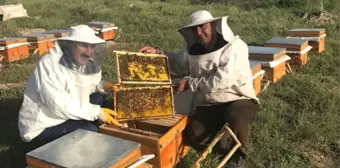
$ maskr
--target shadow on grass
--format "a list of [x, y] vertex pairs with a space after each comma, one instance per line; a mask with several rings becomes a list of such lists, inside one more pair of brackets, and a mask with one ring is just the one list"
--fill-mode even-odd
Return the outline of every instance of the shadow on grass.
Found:
[[1, 134], [0, 141], [0, 168], [21, 168], [26, 166], [25, 159], [25, 151], [24, 144], [21, 140], [19, 135], [18, 124], [18, 112], [22, 103], [22, 99], [18, 98], [13, 98], [9, 99], [4, 99], [0, 100], [0, 110], [1, 108], [0, 116], [1, 120], [0, 125]]

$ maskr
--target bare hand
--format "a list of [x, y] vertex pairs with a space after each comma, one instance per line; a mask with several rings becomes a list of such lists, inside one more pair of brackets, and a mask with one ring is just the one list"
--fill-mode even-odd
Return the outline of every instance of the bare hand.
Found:
[[178, 84], [177, 86], [177, 90], [178, 92], [182, 92], [189, 88], [188, 80], [181, 80]]
[[158, 50], [150, 46], [147, 46], [143, 47], [143, 48], [138, 51], [142, 53], [154, 54], [158, 54]]

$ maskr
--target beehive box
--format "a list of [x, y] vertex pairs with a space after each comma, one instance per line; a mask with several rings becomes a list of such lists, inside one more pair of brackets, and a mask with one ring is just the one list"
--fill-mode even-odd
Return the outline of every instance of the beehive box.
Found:
[[150, 164], [155, 168], [172, 168], [186, 155], [190, 148], [184, 142], [184, 138], [183, 131], [187, 124], [188, 120], [187, 116], [176, 114], [176, 116], [167, 118], [159, 119], [155, 119], [132, 121], [128, 121], [128, 128], [117, 127], [110, 125], [103, 125], [99, 127], [99, 132], [108, 135], [141, 143], [142, 149], [142, 154], [154, 154], [157, 156], [146, 163]]
[[304, 39], [308, 40], [308, 44], [313, 47], [311, 51], [319, 53], [323, 52], [325, 47], [324, 48], [325, 44], [326, 30], [322, 28], [299, 28], [297, 29], [292, 29], [287, 31], [289, 38], [297, 38]]
[[268, 80], [273, 83], [274, 83], [281, 79], [285, 74], [286, 70], [286, 60], [288, 59], [285, 53], [287, 49], [283, 48], [272, 47], [256, 46], [250, 46], [248, 47], [249, 57], [253, 58], [250, 60], [253, 64], [257, 63], [261, 63], [262, 68], [265, 72], [263, 79]]
[[115, 51], [114, 53], [116, 60], [116, 70], [118, 77], [119, 83], [126, 84], [171, 84], [171, 82], [168, 64], [167, 57], [163, 55], [153, 54], [147, 54], [131, 52], [127, 52]]
[[264, 71], [262, 69], [261, 63], [259, 62], [253, 61], [248, 62], [250, 63], [250, 67], [252, 72], [253, 78], [253, 85], [256, 95], [258, 95], [261, 91], [261, 81], [263, 77]]
[[59, 38], [64, 37], [69, 35], [70, 31], [71, 30], [61, 29], [57, 29], [55, 30], [50, 30], [46, 32], [42, 33], [45, 34], [53, 34], [55, 38]]
[[286, 49], [284, 48], [271, 47], [257, 46], [248, 46], [249, 58], [250, 60], [267, 61], [273, 61], [281, 56], [286, 54]]
[[31, 53], [33, 53], [37, 50], [38, 55], [42, 55], [49, 52], [49, 49], [54, 47], [54, 43], [53, 40], [55, 39], [54, 34], [48, 34], [37, 33], [33, 34], [22, 36], [28, 39], [27, 40], [29, 44], [29, 49]]
[[117, 118], [121, 121], [126, 120], [158, 118], [161, 118], [174, 116], [173, 95], [172, 86], [156, 86], [154, 87], [140, 87], [122, 88], [117, 91], [113, 90], [113, 105], [115, 110], [118, 114]]
[[97, 33], [96, 35], [104, 40], [111, 40], [115, 38], [115, 30], [118, 28], [113, 23], [98, 21], [91, 21], [93, 22], [89, 22], [88, 25], [90, 27], [94, 30], [98, 32]]
[[73, 167], [87, 167], [108, 168], [106, 167], [115, 168], [120, 168], [129, 166], [138, 160], [141, 156], [141, 144], [139, 143], [93, 132], [81, 129], [78, 129], [51, 142], [27, 153], [26, 156], [26, 160], [28, 167], [40, 168]]
[[16, 61], [18, 60], [27, 58], [29, 56], [29, 52], [27, 40], [24, 38], [7, 38], [3, 39], [0, 39], [0, 55], [4, 56], [3, 60], [0, 60], [2, 62], [9, 62]]
[[308, 40], [301, 39], [287, 38], [277, 37], [269, 40], [264, 44], [264, 46], [269, 47], [273, 47], [286, 48], [286, 54], [290, 56], [292, 58], [290, 62], [290, 63], [302, 66], [308, 63], [308, 52], [312, 47], [308, 45]]

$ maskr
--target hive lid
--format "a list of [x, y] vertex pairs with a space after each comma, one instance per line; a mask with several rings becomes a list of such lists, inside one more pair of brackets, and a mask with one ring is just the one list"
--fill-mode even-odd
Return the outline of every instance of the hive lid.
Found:
[[100, 28], [105, 28], [114, 27], [115, 25], [114, 23], [99, 21], [91, 21], [93, 22], [89, 22], [88, 25], [89, 27]]
[[52, 34], [48, 34], [38, 33], [33, 33], [35, 34], [24, 35], [23, 37], [27, 38], [27, 41], [30, 42], [37, 42], [41, 41], [50, 40], [54, 39], [56, 37]]
[[60, 37], [68, 36], [70, 32], [70, 30], [66, 29], [56, 29], [54, 30], [50, 30], [46, 32], [42, 33], [45, 34], [53, 34], [54, 36], [59, 38]]
[[257, 46], [248, 46], [249, 58], [251, 60], [269, 61], [272, 61], [283, 55], [285, 55], [286, 51], [286, 49], [284, 48], [271, 47]]
[[171, 80], [170, 75], [168, 61], [166, 56], [158, 54], [146, 54], [133, 52], [129, 52], [115, 51], [114, 55], [116, 59], [116, 72], [118, 76], [119, 83], [126, 84], [171, 84]]
[[288, 36], [297, 37], [318, 37], [324, 35], [326, 32], [327, 31], [323, 28], [299, 28], [295, 29], [292, 29], [287, 31]]
[[269, 47], [273, 47], [286, 48], [287, 51], [300, 51], [307, 47], [308, 45], [308, 40], [303, 39], [287, 38], [279, 37], [275, 37], [265, 42], [264, 46]]
[[156, 86], [152, 87], [138, 87], [122, 88], [117, 91], [113, 91], [113, 102], [115, 110], [118, 114], [117, 119], [121, 121], [128, 120], [145, 119], [164, 118], [172, 116], [175, 116], [173, 101], [173, 91], [171, 86]]
[[63, 167], [74, 167], [91, 168], [95, 167], [102, 168], [110, 167], [135, 150], [140, 148], [141, 144], [139, 143], [114, 137], [85, 130], [79, 129], [51, 142], [32, 151], [27, 153], [25, 157], [36, 159], [53, 165], [57, 165]]
[[6, 38], [0, 39], [0, 46], [5, 46], [10, 44], [21, 43], [26, 43], [27, 41], [27, 39], [25, 38], [20, 38], [12, 37], [8, 37], [10, 38]]

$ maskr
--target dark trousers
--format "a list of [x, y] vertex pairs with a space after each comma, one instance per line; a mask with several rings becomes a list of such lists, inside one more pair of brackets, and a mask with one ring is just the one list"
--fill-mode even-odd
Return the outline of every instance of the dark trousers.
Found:
[[[250, 131], [251, 125], [255, 118], [258, 107], [257, 103], [252, 100], [242, 99], [231, 102], [220, 104], [208, 106], [197, 107], [195, 113], [189, 118], [189, 122], [185, 131], [188, 140], [192, 147], [198, 151], [204, 150], [224, 125], [226, 123], [228, 123], [230, 127], [240, 141], [242, 145], [237, 152], [243, 156], [246, 156], [249, 145], [249, 141]], [[212, 151], [219, 153], [223, 155], [227, 154], [230, 150], [233, 141], [229, 138], [229, 134], [226, 134], [220, 141]]]
[[[78, 129], [84, 129], [89, 131], [98, 132], [98, 128], [95, 122], [91, 121], [83, 120], [67, 120], [65, 122], [55, 126], [47, 128], [41, 133], [27, 144], [27, 151], [30, 151], [38, 147], [48, 143]], [[104, 96], [98, 93], [95, 93], [90, 95], [90, 103], [98, 105], [103, 106], [105, 100]]]

